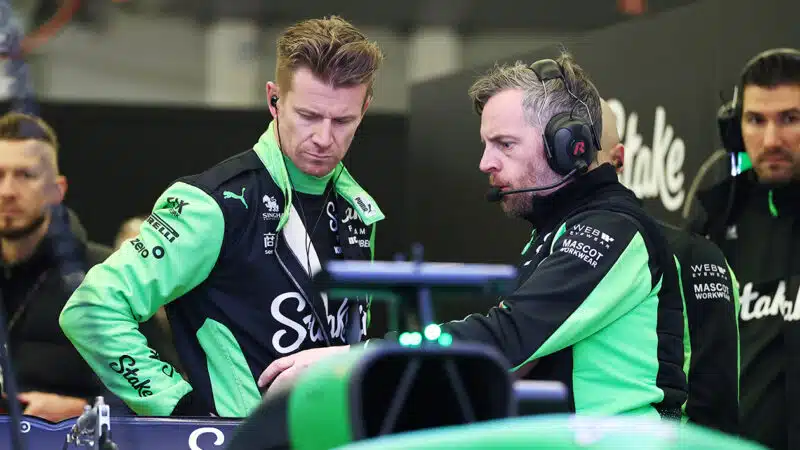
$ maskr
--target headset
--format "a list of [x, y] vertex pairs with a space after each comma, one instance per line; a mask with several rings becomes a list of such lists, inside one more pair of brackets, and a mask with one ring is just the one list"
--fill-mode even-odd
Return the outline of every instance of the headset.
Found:
[[555, 115], [549, 120], [543, 131], [543, 141], [545, 145], [547, 162], [556, 173], [566, 176], [576, 168], [580, 168], [579, 172], [585, 172], [589, 165], [594, 161], [596, 153], [600, 148], [599, 140], [588, 105], [574, 94], [568, 84], [562, 67], [554, 59], [544, 59], [534, 62], [529, 66], [542, 84], [545, 90], [545, 101], [547, 101], [547, 88], [546, 81], [554, 79], [560, 79], [568, 93], [576, 102], [576, 107], [579, 102], [585, 108], [589, 119], [589, 123], [573, 115], [574, 107], [568, 112], [562, 112]]
[[[569, 95], [576, 100], [575, 105], [567, 112], [562, 112], [555, 115], [548, 121], [543, 132], [543, 139], [547, 163], [551, 169], [562, 176], [561, 180], [545, 186], [533, 187], [504, 191], [496, 187], [490, 189], [485, 196], [486, 200], [490, 202], [497, 202], [507, 195], [548, 190], [563, 185], [575, 176], [586, 173], [590, 164], [595, 160], [596, 153], [600, 148], [599, 140], [588, 105], [571, 91], [561, 66], [554, 59], [545, 59], [534, 62], [529, 67], [535, 74], [544, 87], [546, 104], [548, 97], [546, 81], [553, 79], [560, 79]], [[582, 104], [586, 109], [589, 120], [588, 124], [583, 120], [572, 115], [578, 103]], [[538, 116], [541, 122], [541, 111], [544, 107], [539, 108]]]
[[717, 120], [721, 141], [725, 149], [730, 153], [737, 155], [745, 153], [745, 149], [743, 139], [741, 126], [743, 102], [744, 77], [751, 69], [755, 65], [767, 58], [778, 56], [787, 57], [800, 60], [800, 50], [788, 48], [777, 48], [767, 50], [760, 53], [748, 61], [743, 68], [740, 74], [738, 83], [734, 88], [733, 97], [731, 101], [725, 103], [718, 109], [717, 116]]
[[[763, 51], [749, 60], [741, 70], [737, 84], [734, 88], [733, 99], [721, 105], [717, 113], [717, 119], [719, 135], [724, 148], [730, 158], [731, 164], [731, 176], [733, 177], [728, 194], [727, 204], [722, 213], [723, 220], [719, 221], [719, 228], [727, 224], [733, 211], [733, 206], [736, 196], [738, 175], [745, 169], [748, 159], [744, 143], [741, 125], [743, 106], [744, 77], [755, 65], [761, 63], [764, 59], [777, 56], [797, 59], [800, 63], [800, 50], [789, 48], [775, 48]], [[714, 230], [704, 230], [701, 234], [721, 232], [721, 228]], [[690, 209], [685, 207], [683, 213], [684, 218], [689, 217]], [[770, 209], [773, 216], [777, 216], [777, 210]]]

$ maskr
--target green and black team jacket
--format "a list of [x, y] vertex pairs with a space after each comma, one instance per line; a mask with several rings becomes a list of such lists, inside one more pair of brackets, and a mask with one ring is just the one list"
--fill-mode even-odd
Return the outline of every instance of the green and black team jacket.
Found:
[[684, 331], [683, 308], [674, 261], [658, 224], [643, 212], [634, 194], [619, 183], [613, 167], [603, 164], [548, 197], [534, 197], [531, 240], [522, 252], [518, 288], [485, 315], [476, 314], [441, 326], [457, 340], [476, 341], [498, 349], [509, 361], [513, 371], [526, 369], [528, 379], [557, 380], [568, 386], [572, 410], [578, 413], [607, 415], [629, 413], [678, 419], [687, 395], [687, 383], [683, 368], [684, 356], [683, 341]]
[[[314, 290], [309, 273], [316, 273], [328, 258], [373, 259], [376, 222], [385, 218], [373, 199], [357, 184], [341, 164], [327, 177], [317, 178], [300, 173], [280, 151], [271, 125], [252, 150], [239, 154], [202, 173], [177, 180], [163, 192], [137, 236], [102, 263], [90, 270], [61, 313], [60, 323], [67, 336], [109, 389], [140, 415], [216, 415], [226, 417], [245, 417], [262, 401], [256, 380], [271, 362], [283, 356], [314, 347], [345, 344], [348, 317], [361, 317], [362, 331], [366, 331], [368, 306], [365, 299], [342, 300], [330, 299]], [[152, 316], [165, 304], [184, 374], [179, 374], [152, 351], [137, 326]]]
[[740, 430], [742, 436], [776, 450], [800, 448], [800, 338], [800, 180], [779, 186], [761, 182], [754, 170], [746, 170], [736, 176], [727, 178], [698, 193], [692, 212], [690, 227], [693, 231], [710, 239], [722, 250], [739, 282], [739, 325], [741, 353]]
[[689, 422], [715, 429], [734, 435], [739, 433], [739, 382], [740, 352], [738, 318], [739, 306], [738, 282], [720, 248], [702, 236], [662, 223], [662, 227], [678, 266], [686, 316], [684, 343], [685, 357], [684, 368], [688, 378], [689, 394], [687, 403], [684, 407], [684, 416]]

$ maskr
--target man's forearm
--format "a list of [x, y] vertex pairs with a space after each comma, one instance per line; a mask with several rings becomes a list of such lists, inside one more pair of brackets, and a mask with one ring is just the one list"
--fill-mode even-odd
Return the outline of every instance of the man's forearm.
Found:
[[118, 396], [139, 415], [169, 416], [175, 404], [192, 388], [173, 370], [162, 370], [169, 364], [150, 357], [151, 352], [134, 319], [124, 314], [125, 309], [116, 304], [113, 299], [100, 301], [91, 293], [91, 288], [78, 289], [61, 314], [60, 323], [65, 333], [78, 351], [112, 393]]

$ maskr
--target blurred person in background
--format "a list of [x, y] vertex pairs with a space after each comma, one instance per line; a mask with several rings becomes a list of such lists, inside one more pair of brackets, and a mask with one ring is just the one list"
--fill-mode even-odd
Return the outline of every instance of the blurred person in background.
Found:
[[[328, 259], [374, 259], [376, 224], [385, 217], [374, 200], [355, 180], [341, 163], [372, 100], [374, 78], [383, 58], [380, 48], [353, 25], [338, 17], [302, 21], [289, 27], [278, 37], [276, 81], [266, 84], [266, 94], [273, 120], [252, 149], [239, 153], [198, 175], [181, 178], [162, 192], [136, 237], [128, 241], [105, 262], [91, 270], [61, 313], [61, 327], [104, 382], [138, 414], [156, 416], [199, 416], [246, 417], [263, 398], [255, 380], [274, 359], [305, 349], [359, 342], [366, 334], [369, 306], [365, 299], [330, 299], [316, 291], [310, 279]], [[186, 379], [174, 371], [173, 366], [152, 355], [147, 339], [137, 331], [137, 323], [152, 316], [164, 305]], [[360, 335], [353, 331], [352, 324], [361, 324]]]
[[729, 110], [731, 115], [722, 114], [721, 132], [726, 149], [750, 162], [751, 167], [699, 193], [692, 205], [690, 229], [709, 238], [721, 248], [741, 284], [739, 324], [741, 339], [741, 426], [743, 435], [775, 449], [800, 448], [800, 303], [800, 50], [784, 48], [764, 51], [749, 61], [741, 72], [736, 98]]
[[146, 215], [142, 216], [136, 216], [125, 220], [118, 230], [114, 240], [114, 250], [119, 250], [125, 241], [135, 238], [139, 233], [141, 225], [146, 221], [147, 217]]
[[41, 118], [15, 113], [9, 113], [0, 118], [0, 245], [2, 249], [3, 274], [0, 284], [6, 327], [9, 334], [9, 347], [24, 413], [56, 422], [81, 415], [84, 406], [93, 401], [94, 396], [104, 395], [103, 386], [63, 333], [58, 324], [59, 314], [85, 272], [111, 254], [111, 249], [89, 241], [76, 215], [61, 204], [67, 189], [67, 180], [59, 171], [57, 159], [58, 145], [56, 134]]
[[[739, 362], [740, 358], [738, 324], [739, 298], [736, 278], [719, 247], [700, 235], [686, 231], [666, 223], [660, 222], [663, 232], [669, 243], [678, 265], [684, 304], [686, 327], [684, 337], [684, 370], [687, 374], [689, 391], [687, 403], [683, 407], [684, 416], [692, 423], [716, 429], [731, 434], [739, 434]], [[616, 117], [606, 101], [601, 99], [603, 114], [601, 140], [601, 150], [598, 154], [598, 160], [602, 163], [610, 163], [621, 173], [624, 160], [624, 146], [620, 141]]]

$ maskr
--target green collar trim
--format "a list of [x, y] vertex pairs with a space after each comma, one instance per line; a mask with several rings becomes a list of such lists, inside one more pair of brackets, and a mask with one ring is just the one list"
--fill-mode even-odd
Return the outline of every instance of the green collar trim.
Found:
[[[295, 188], [300, 192], [313, 193], [321, 193], [331, 176], [335, 176], [336, 182], [335, 186], [337, 194], [344, 198], [353, 208], [365, 225], [371, 225], [385, 218], [377, 203], [354, 179], [341, 162], [336, 166], [332, 172], [324, 177], [316, 177], [303, 173], [293, 165], [290, 160], [283, 155], [276, 140], [273, 120], [254, 146], [254, 150], [266, 168], [273, 180], [282, 192], [285, 199], [284, 209], [278, 225], [277, 230], [281, 230], [288, 220], [292, 199], [290, 176]], [[319, 184], [323, 187], [317, 191]]]
[[290, 179], [295, 191], [307, 194], [318, 195], [323, 194], [328, 183], [334, 173], [339, 168], [334, 168], [331, 172], [322, 177], [318, 177], [302, 172], [293, 162], [289, 157], [284, 154], [283, 159]]
[[770, 213], [772, 217], [777, 217], [779, 216], [779, 212], [777, 207], [775, 204], [773, 195], [773, 191], [771, 188], [768, 194], [768, 204]]

